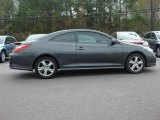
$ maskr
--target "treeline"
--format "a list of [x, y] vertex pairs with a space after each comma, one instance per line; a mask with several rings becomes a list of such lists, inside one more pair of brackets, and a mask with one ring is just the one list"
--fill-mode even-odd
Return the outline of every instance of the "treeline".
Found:
[[[23, 33], [21, 34], [27, 33], [25, 34], [32, 33], [49, 33], [58, 30], [65, 29], [78, 28], [82, 28], [95, 29], [110, 33], [117, 30], [130, 30], [137, 31], [141, 32], [150, 30], [152, 26], [156, 30], [160, 29], [160, 8], [159, 10], [160, 0], [152, 0], [153, 4], [152, 5], [153, 8], [151, 13], [151, 0], [0, 0], [0, 34]], [[151, 14], [155, 21], [151, 23]]]

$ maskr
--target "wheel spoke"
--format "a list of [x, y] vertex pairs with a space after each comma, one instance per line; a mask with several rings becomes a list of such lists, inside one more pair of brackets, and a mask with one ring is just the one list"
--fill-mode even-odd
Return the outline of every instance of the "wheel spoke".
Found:
[[141, 61], [137, 62], [138, 65], [142, 65], [143, 63], [144, 62]]
[[48, 67], [52, 66], [54, 64], [50, 61], [48, 65]]
[[44, 59], [41, 63], [45, 66], [46, 66], [46, 61]]
[[44, 76], [45, 76], [49, 75], [48, 74], [47, 75], [48, 71], [47, 69], [44, 69]]
[[131, 70], [133, 70], [134, 71], [136, 67], [135, 63], [131, 68]]
[[45, 69], [45, 67], [38, 67], [38, 70], [41, 71]]
[[132, 60], [130, 60], [130, 64], [134, 64], [135, 62]]
[[138, 57], [136, 56], [135, 58], [135, 62], [138, 62]]

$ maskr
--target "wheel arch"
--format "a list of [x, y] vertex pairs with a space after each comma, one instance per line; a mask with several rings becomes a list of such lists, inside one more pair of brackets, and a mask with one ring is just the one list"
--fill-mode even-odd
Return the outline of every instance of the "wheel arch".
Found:
[[1, 52], [4, 51], [6, 53], [8, 52], [3, 48], [2, 47]]
[[55, 59], [57, 58], [49, 54], [43, 54], [39, 56], [34, 60], [32, 67], [34, 70], [35, 68], [36, 61], [42, 57], [49, 57], [55, 60], [58, 66], [58, 70], [59, 68], [59, 63], [57, 59]]
[[129, 54], [128, 55], [125, 60], [124, 66], [125, 65], [126, 65], [127, 60], [129, 57], [130, 56], [133, 54], [138, 54], [142, 55], [145, 61], [145, 66], [147, 66], [147, 59], [145, 55], [141, 52], [139, 51], [134, 51], [136, 52], [132, 52]]
[[156, 48], [160, 46], [160, 44], [157, 44], [156, 47], [155, 51], [158, 49]]

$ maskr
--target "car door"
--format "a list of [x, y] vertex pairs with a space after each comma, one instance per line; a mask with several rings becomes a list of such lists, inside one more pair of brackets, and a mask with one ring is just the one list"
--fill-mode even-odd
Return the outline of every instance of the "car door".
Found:
[[12, 52], [15, 47], [16, 47], [15, 42], [17, 42], [15, 38], [13, 37], [9, 37], [10, 41], [11, 51]]
[[123, 47], [119, 44], [111, 45], [113, 39], [105, 35], [94, 32], [78, 32], [76, 33], [77, 37], [77, 43], [76, 50], [78, 67], [80, 68], [95, 67], [112, 67], [121, 66], [123, 63]]
[[68, 33], [64, 33], [57, 36], [49, 40], [49, 44], [47, 43], [48, 47], [43, 49], [49, 49], [49, 51], [52, 50], [52, 55], [56, 57], [58, 61], [60, 66], [58, 66], [62, 69], [74, 68], [77, 67], [76, 55], [75, 53], [76, 45], [75, 36], [74, 32], [70, 32]]
[[13, 48], [12, 47], [10, 37], [6, 37], [5, 41], [4, 45], [5, 43], [5, 48], [8, 56], [10, 53], [11, 53]]

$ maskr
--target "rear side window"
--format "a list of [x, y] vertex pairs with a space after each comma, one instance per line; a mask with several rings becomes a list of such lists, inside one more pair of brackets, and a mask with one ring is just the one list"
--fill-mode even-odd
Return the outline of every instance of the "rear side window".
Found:
[[62, 42], [75, 42], [74, 35], [74, 33], [64, 33], [66, 34], [62, 34], [55, 37], [51, 39], [51, 41]]

